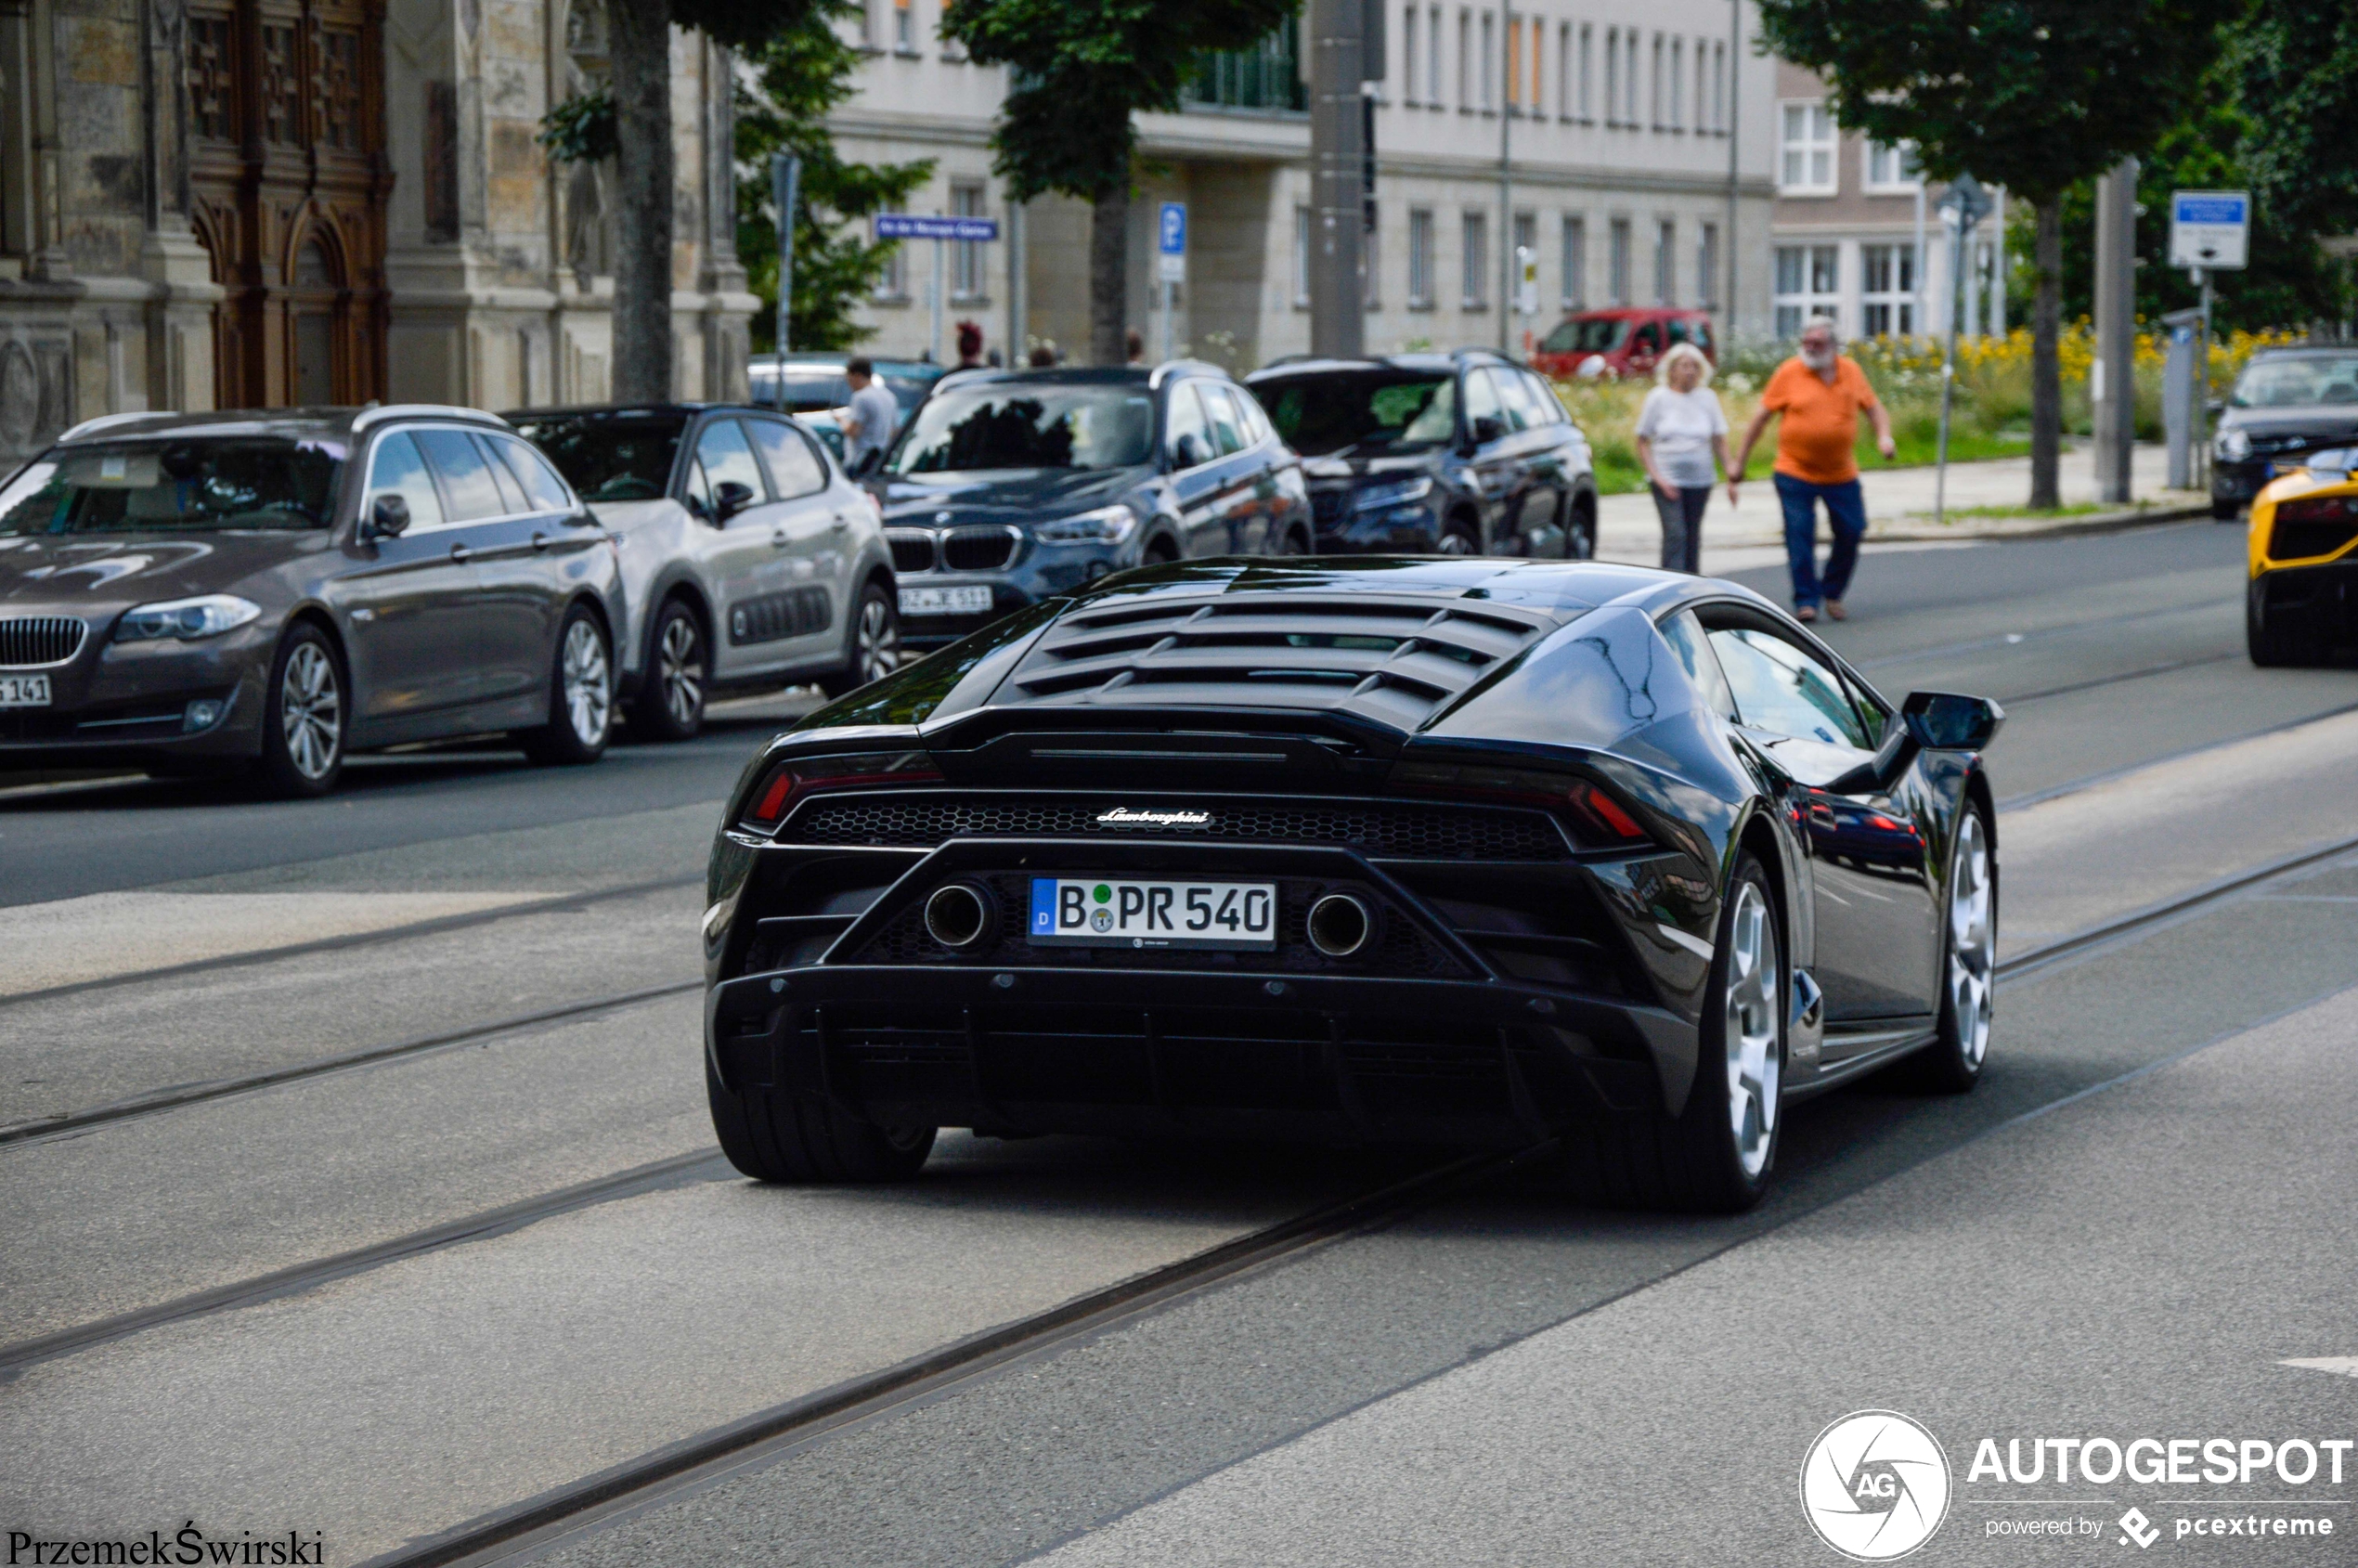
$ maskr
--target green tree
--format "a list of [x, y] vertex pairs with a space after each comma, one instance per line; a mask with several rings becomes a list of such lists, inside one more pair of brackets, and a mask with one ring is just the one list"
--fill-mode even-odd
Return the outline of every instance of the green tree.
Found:
[[870, 243], [858, 221], [899, 206], [932, 175], [933, 160], [869, 166], [841, 159], [826, 125], [827, 115], [855, 93], [854, 78], [862, 57], [836, 31], [836, 21], [859, 14], [850, 0], [817, 0], [810, 16], [749, 56], [758, 87], [740, 88], [735, 129], [740, 175], [738, 188], [738, 252], [753, 291], [766, 301], [751, 324], [757, 348], [776, 347], [778, 255], [776, 219], [768, 170], [772, 152], [790, 152], [802, 160], [788, 338], [797, 349], [847, 349], [874, 331], [852, 318], [856, 303], [873, 292], [898, 242]]
[[942, 32], [963, 45], [976, 62], [1012, 67], [1013, 83], [993, 135], [995, 168], [1006, 179], [1013, 202], [1053, 191], [1090, 201], [1093, 209], [1089, 268], [1092, 357], [1099, 364], [1123, 364], [1127, 283], [1127, 224], [1136, 151], [1135, 112], [1177, 110], [1181, 93], [1203, 51], [1247, 48], [1292, 15], [1301, 0], [961, 0], [948, 10]]
[[1836, 121], [1884, 143], [1913, 142], [1928, 178], [1950, 179], [1968, 172], [2030, 202], [2036, 214], [2031, 506], [2058, 505], [2062, 391], [2057, 350], [2063, 264], [2062, 198], [2070, 188], [2129, 156], [2147, 152], [2183, 111], [2219, 52], [2219, 25], [2242, 10], [2242, 0], [1760, 0], [1764, 37], [1772, 51], [1825, 77]]
[[[2358, 236], [2358, 0], [2256, 0], [2248, 19], [2234, 32], [2228, 51], [2247, 123], [2241, 153], [2262, 217], [2284, 233], [2315, 238]], [[2336, 300], [2324, 313], [2346, 317], [2352, 309], [2351, 261], [2333, 268]]]

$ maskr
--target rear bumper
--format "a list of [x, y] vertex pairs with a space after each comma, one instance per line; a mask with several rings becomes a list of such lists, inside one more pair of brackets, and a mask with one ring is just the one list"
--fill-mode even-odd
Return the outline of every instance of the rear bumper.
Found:
[[1518, 1146], [1595, 1116], [1658, 1113], [1682, 1098], [1695, 1061], [1695, 1029], [1665, 1011], [1496, 982], [1172, 970], [1149, 973], [1048, 968], [818, 965], [733, 978], [707, 993], [706, 1046], [716, 1076], [731, 1093], [782, 1088], [828, 1099], [853, 1117], [887, 1123], [975, 1127], [993, 1132], [1265, 1136], [1337, 1141]]
[[2358, 641], [2358, 554], [2321, 564], [2268, 568], [2254, 578], [2253, 592], [2262, 595], [2271, 621], [2305, 626], [2316, 634], [2339, 641]]

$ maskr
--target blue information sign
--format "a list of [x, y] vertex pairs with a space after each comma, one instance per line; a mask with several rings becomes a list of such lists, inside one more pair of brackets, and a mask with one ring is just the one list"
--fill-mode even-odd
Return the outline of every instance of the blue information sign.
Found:
[[1165, 255], [1185, 255], [1186, 249], [1187, 225], [1187, 208], [1183, 202], [1163, 202], [1160, 208], [1159, 235], [1159, 253]]
[[996, 240], [1000, 238], [998, 221], [985, 217], [924, 215], [899, 214], [878, 214], [874, 220], [875, 240], [938, 240], [973, 242]]

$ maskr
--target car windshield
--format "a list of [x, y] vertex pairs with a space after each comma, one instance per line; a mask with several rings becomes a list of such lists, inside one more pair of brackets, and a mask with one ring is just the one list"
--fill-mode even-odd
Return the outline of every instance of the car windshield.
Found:
[[1630, 331], [1631, 324], [1626, 318], [1593, 317], [1570, 320], [1561, 324], [1539, 344], [1542, 351], [1551, 353], [1610, 353], [1621, 347]]
[[1445, 445], [1453, 435], [1454, 382], [1450, 375], [1354, 372], [1262, 382], [1253, 388], [1285, 442], [1303, 456], [1327, 456], [1356, 449], [1411, 450]]
[[848, 380], [840, 370], [821, 367], [789, 367], [782, 371], [757, 368], [752, 376], [753, 401], [767, 406], [781, 407], [790, 412], [809, 412], [842, 407], [849, 403], [850, 394]]
[[26, 467], [0, 493], [0, 535], [123, 533], [199, 529], [300, 530], [327, 527], [346, 448], [340, 442], [254, 436], [224, 436], [130, 444], [95, 444], [54, 450]]
[[989, 470], [1095, 470], [1135, 465], [1147, 460], [1151, 447], [1154, 408], [1146, 391], [1131, 386], [1000, 383], [953, 389], [924, 404], [892, 456], [888, 472], [904, 474]]
[[598, 419], [575, 417], [520, 421], [516, 429], [547, 454], [586, 503], [613, 502], [660, 499], [666, 494], [685, 421], [681, 418]]
[[2245, 369], [2234, 390], [2230, 405], [2239, 408], [2275, 408], [2358, 404], [2358, 355], [2308, 355], [2254, 360]]

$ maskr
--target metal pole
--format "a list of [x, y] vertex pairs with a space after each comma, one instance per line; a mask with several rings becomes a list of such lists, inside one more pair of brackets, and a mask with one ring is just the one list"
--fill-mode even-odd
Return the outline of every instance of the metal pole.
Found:
[[1162, 326], [1160, 360], [1168, 363], [1173, 356], [1173, 328], [1175, 313], [1175, 285], [1167, 279], [1162, 281]]
[[1010, 202], [1007, 208], [1007, 230], [1006, 252], [1008, 309], [1004, 363], [1011, 368], [1019, 368], [1026, 360], [1028, 330], [1023, 223], [1024, 208], [1021, 203]]
[[934, 241], [934, 263], [931, 286], [931, 321], [928, 356], [936, 363], [942, 363], [942, 340], [944, 307], [946, 243], [938, 235]]
[[1500, 84], [1503, 91], [1498, 107], [1500, 125], [1499, 178], [1501, 223], [1497, 241], [1501, 264], [1502, 289], [1498, 304], [1499, 352], [1511, 355], [1512, 308], [1517, 279], [1515, 276], [1510, 149], [1510, 136], [1517, 61], [1507, 31], [1514, 23], [1506, 0], [1499, 0]]
[[[777, 210], [779, 256], [774, 359], [783, 371], [784, 355], [790, 350], [790, 321], [794, 263], [794, 221], [797, 204], [800, 167], [798, 157], [787, 153], [773, 153], [771, 165], [773, 202]], [[783, 407], [784, 389], [782, 376], [778, 383], [779, 407]]]
[[1365, 313], [1361, 265], [1364, 244], [1363, 145], [1366, 123], [1363, 84], [1367, 78], [1363, 0], [1310, 0], [1306, 17], [1311, 36], [1313, 213], [1310, 240], [1311, 350], [1321, 356], [1359, 357], [1364, 350]]
[[[1942, 370], [1942, 393], [1937, 442], [1936, 488], [1936, 525], [1945, 526], [1945, 483], [1953, 393], [1957, 317], [1955, 295], [1960, 280], [1960, 258], [1963, 253], [1968, 232], [1959, 213], [1959, 220], [1947, 226], [1950, 228], [1950, 302]], [[1918, 254], [1919, 279], [1921, 284], [1923, 256]]]
[[2196, 466], [2195, 479], [2197, 488], [2209, 487], [2211, 456], [2208, 434], [2210, 394], [2209, 359], [2213, 297], [2210, 269], [2199, 266], [2190, 269], [2200, 290], [2199, 310], [2200, 314], [2196, 354], [2196, 393], [2194, 410]]
[[2094, 307], [2097, 345], [2092, 374], [2092, 409], [2097, 499], [2122, 505], [2131, 500], [2133, 431], [2134, 236], [2134, 209], [2138, 162], [2127, 158], [2099, 177], [2096, 188]]

